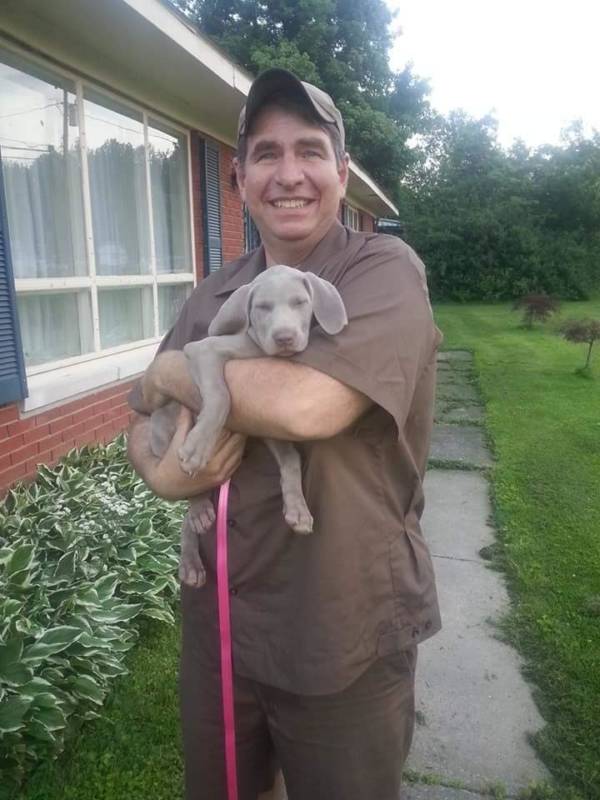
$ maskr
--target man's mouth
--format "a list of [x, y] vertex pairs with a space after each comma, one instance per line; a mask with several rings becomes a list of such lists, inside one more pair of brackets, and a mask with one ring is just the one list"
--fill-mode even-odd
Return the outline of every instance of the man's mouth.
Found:
[[306, 206], [313, 201], [308, 199], [276, 199], [271, 201], [271, 204], [277, 208], [294, 209], [298, 208], [302, 208]]

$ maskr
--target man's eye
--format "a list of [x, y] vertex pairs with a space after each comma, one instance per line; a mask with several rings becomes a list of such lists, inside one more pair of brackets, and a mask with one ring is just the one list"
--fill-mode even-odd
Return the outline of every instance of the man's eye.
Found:
[[257, 162], [258, 161], [274, 159], [275, 155], [273, 152], [268, 151], [260, 154], [256, 157]]
[[320, 151], [314, 150], [305, 150], [302, 155], [306, 158], [320, 158], [322, 157]]

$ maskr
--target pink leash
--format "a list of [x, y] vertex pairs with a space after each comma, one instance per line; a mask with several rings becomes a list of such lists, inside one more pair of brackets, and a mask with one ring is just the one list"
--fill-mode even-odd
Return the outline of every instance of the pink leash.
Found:
[[222, 700], [225, 735], [225, 755], [227, 782], [227, 800], [238, 800], [237, 772], [235, 738], [235, 730], [231, 632], [228, 565], [227, 512], [230, 480], [220, 486], [217, 515], [217, 585], [220, 634]]

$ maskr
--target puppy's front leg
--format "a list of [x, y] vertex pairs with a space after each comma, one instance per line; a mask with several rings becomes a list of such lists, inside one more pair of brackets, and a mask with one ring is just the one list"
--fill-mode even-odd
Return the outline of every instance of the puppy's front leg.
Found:
[[229, 414], [231, 403], [231, 399], [224, 375], [224, 368], [227, 361], [234, 358], [248, 358], [260, 356], [262, 352], [254, 342], [245, 334], [232, 336], [209, 337], [201, 341], [187, 344], [184, 348], [184, 353], [189, 360], [189, 368], [193, 379], [200, 391], [202, 399], [202, 407], [195, 425], [189, 433], [179, 452], [183, 469], [191, 474], [206, 466], [214, 450], [220, 432]]

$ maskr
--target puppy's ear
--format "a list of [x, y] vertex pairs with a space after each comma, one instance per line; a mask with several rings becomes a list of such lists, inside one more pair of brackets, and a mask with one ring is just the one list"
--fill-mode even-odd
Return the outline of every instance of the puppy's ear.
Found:
[[305, 285], [312, 298], [313, 304], [313, 313], [318, 322], [325, 332], [331, 335], [339, 333], [348, 323], [346, 311], [341, 296], [333, 284], [309, 272], [304, 275]]
[[208, 335], [211, 336], [237, 334], [248, 330], [250, 322], [249, 315], [252, 286], [250, 283], [235, 290], [231, 296], [226, 300], [217, 313], [210, 324], [208, 330]]

